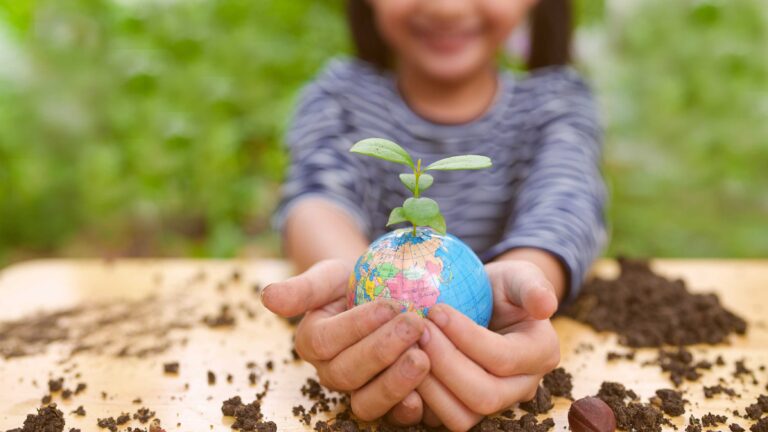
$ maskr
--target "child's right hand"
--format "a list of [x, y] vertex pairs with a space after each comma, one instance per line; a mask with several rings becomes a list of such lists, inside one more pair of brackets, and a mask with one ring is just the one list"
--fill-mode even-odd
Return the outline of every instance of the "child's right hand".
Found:
[[396, 306], [388, 301], [377, 301], [346, 310], [346, 290], [353, 263], [340, 260], [326, 260], [316, 264], [305, 272], [281, 282], [271, 284], [262, 291], [262, 303], [273, 312], [284, 317], [290, 317], [305, 314], [296, 331], [295, 347], [298, 354], [316, 368], [321, 384], [329, 389], [350, 392], [352, 412], [361, 420], [372, 420], [388, 414], [399, 423], [417, 422], [421, 419], [423, 410], [421, 398], [414, 391], [430, 370], [429, 357], [415, 345], [424, 332], [425, 321], [415, 313], [400, 314]]

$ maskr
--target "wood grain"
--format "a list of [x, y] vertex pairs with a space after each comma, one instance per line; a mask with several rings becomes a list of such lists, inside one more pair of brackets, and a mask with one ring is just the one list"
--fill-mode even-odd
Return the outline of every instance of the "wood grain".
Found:
[[[67, 344], [54, 344], [43, 354], [0, 361], [0, 431], [20, 426], [27, 414], [34, 411], [43, 395], [47, 394], [47, 380], [52, 377], [64, 376], [72, 389], [79, 380], [88, 383], [88, 390], [64, 402], [57, 393], [53, 398], [66, 414], [67, 426], [96, 431], [96, 419], [134, 411], [144, 405], [154, 409], [168, 431], [228, 430], [232, 419], [221, 416], [221, 401], [237, 394], [249, 402], [269, 379], [271, 387], [264, 404], [264, 415], [278, 424], [278, 430], [309, 430], [292, 417], [291, 408], [298, 403], [309, 405], [298, 389], [313, 373], [311, 366], [291, 360], [292, 327], [263, 309], [253, 291], [254, 284], [263, 285], [290, 275], [291, 267], [280, 260], [238, 261], [192, 260], [122, 260], [111, 262], [95, 260], [45, 260], [19, 264], [0, 272], [0, 321], [12, 320], [40, 311], [51, 311], [82, 305], [134, 300], [171, 293], [161, 301], [178, 301], [189, 315], [215, 313], [220, 304], [252, 304], [256, 318], [250, 319], [238, 308], [235, 328], [211, 329], [201, 324], [177, 333], [188, 342], [174, 344], [165, 352], [143, 358], [119, 358], [107, 354], [81, 353], [66, 361]], [[768, 310], [768, 260], [655, 260], [653, 268], [666, 275], [685, 279], [693, 291], [718, 293], [723, 303], [749, 320], [750, 328], [746, 337], [734, 337], [729, 344], [713, 347], [692, 347], [697, 356], [711, 360], [721, 354], [728, 365], [706, 372], [701, 382], [683, 385], [690, 402], [685, 415], [674, 422], [684, 427], [690, 414], [722, 413], [746, 427], [750, 422], [732, 417], [731, 411], [752, 404], [768, 382], [768, 371], [758, 371], [758, 365], [768, 365], [768, 333], [765, 320]], [[557, 318], [554, 323], [561, 339], [562, 365], [574, 375], [574, 396], [579, 397], [594, 394], [603, 380], [621, 381], [646, 400], [658, 389], [672, 386], [657, 366], [641, 366], [642, 361], [656, 359], [655, 350], [639, 350], [635, 361], [606, 361], [606, 351], [621, 350], [613, 335], [595, 333], [587, 327], [566, 318]], [[705, 400], [701, 385], [715, 385], [720, 376], [741, 393], [741, 398], [731, 399], [721, 396]], [[755, 370], [760, 386], [732, 380], [733, 361], [746, 358], [747, 365]], [[566, 417], [570, 402], [556, 397], [556, 408], [551, 412], [558, 431], [568, 427]], [[605, 260], [595, 266], [594, 273], [609, 277], [618, 271], [614, 262]], [[248, 383], [246, 362], [255, 361], [260, 378], [255, 386]], [[169, 361], [180, 361], [179, 375], [163, 374], [162, 364]], [[81, 404], [89, 414], [80, 418], [69, 413]], [[217, 384], [208, 385], [206, 375], [209, 370], [217, 374]], [[275, 370], [267, 371], [264, 364], [273, 359]], [[226, 383], [226, 374], [233, 374], [233, 383]], [[141, 405], [130, 402], [141, 397]]]

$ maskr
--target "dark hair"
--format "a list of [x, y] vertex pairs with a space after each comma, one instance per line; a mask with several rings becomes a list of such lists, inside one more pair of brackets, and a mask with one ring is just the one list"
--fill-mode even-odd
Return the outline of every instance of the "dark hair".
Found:
[[[540, 0], [531, 13], [530, 22], [530, 46], [529, 55], [526, 63], [529, 70], [554, 65], [562, 65], [570, 62], [570, 46], [572, 30], [571, 4], [570, 0]], [[392, 53], [377, 30], [373, 11], [366, 0], [347, 0], [347, 19], [354, 46], [356, 56], [382, 69], [388, 69], [392, 67], [393, 63]]]

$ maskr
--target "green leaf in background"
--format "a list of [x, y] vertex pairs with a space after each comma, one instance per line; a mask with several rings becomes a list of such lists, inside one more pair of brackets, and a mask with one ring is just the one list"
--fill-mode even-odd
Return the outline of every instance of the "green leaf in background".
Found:
[[387, 225], [388, 226], [399, 223], [407, 221], [403, 207], [396, 207], [391, 211]]
[[426, 225], [432, 228], [439, 233], [445, 235], [447, 230], [446, 225], [444, 218], [442, 214], [439, 213], [433, 217]]
[[488, 168], [492, 166], [491, 159], [485, 156], [477, 155], [463, 155], [461, 156], [455, 156], [439, 160], [427, 166], [426, 170], [471, 170]]
[[416, 226], [428, 226], [435, 216], [439, 214], [439, 206], [435, 200], [428, 198], [408, 198], [404, 203], [403, 208], [406, 218]]
[[[414, 192], [416, 183], [414, 174], [408, 174], [404, 173], [399, 175], [401, 182], [412, 192]], [[433, 184], [434, 180], [433, 176], [426, 174], [421, 174], [419, 177], [419, 191], [423, 192], [429, 188]]]
[[369, 138], [356, 142], [350, 150], [351, 152], [370, 156], [405, 165], [413, 168], [414, 165], [411, 156], [400, 146], [392, 141], [380, 138]]

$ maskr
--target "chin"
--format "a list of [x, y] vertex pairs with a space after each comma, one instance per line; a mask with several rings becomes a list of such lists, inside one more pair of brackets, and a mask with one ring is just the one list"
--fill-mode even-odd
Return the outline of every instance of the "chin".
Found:
[[418, 62], [418, 66], [426, 76], [428, 76], [435, 80], [447, 83], [459, 82], [471, 77], [487, 67], [488, 61], [484, 59], [478, 59], [477, 56], [464, 56], [448, 58], [431, 58], [429, 57], [422, 57]]

